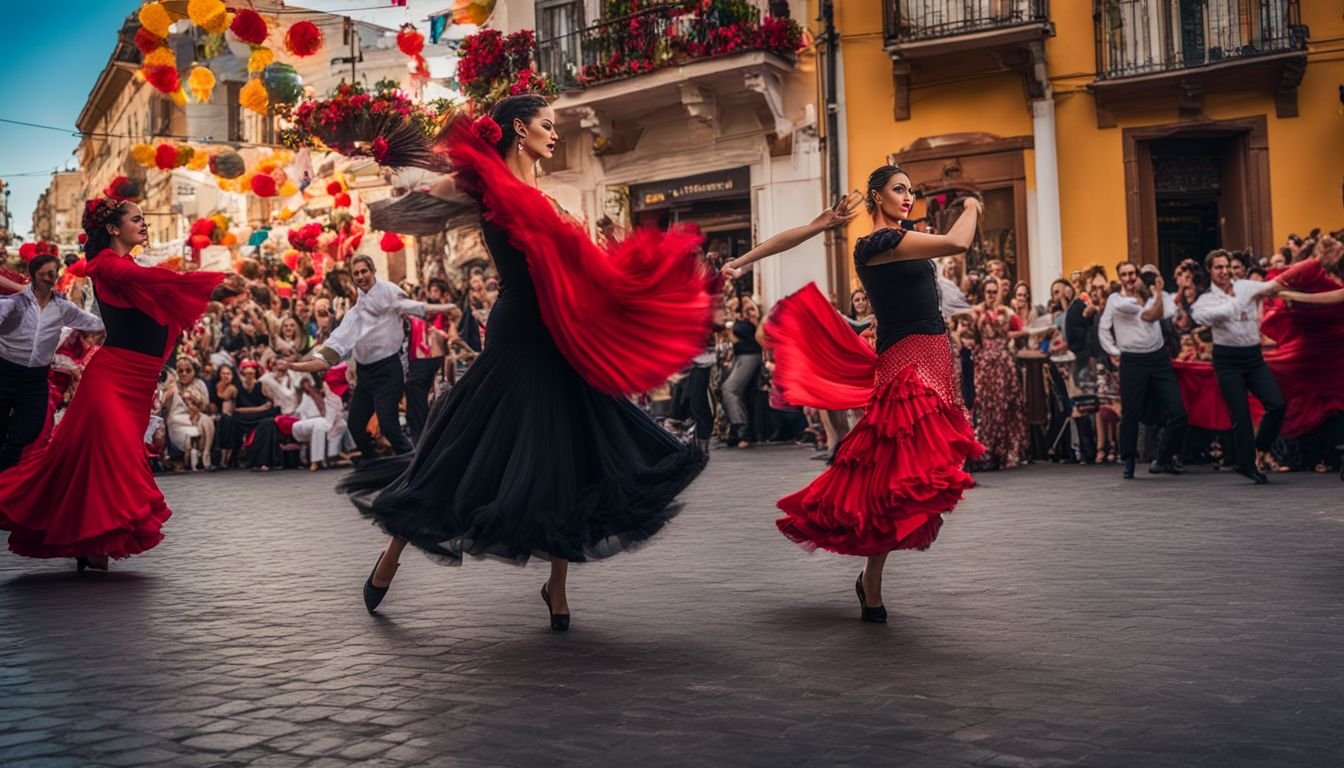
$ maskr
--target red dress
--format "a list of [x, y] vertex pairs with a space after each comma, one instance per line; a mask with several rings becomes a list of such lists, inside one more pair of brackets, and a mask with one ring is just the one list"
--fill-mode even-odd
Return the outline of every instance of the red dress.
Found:
[[10, 530], [9, 549], [19, 555], [42, 558], [91, 556], [126, 557], [154, 547], [162, 538], [161, 525], [171, 514], [145, 460], [143, 439], [160, 371], [179, 334], [203, 312], [213, 289], [222, 281], [224, 273], [202, 272], [182, 274], [160, 267], [142, 267], [108, 249], [87, 263], [86, 272], [92, 279], [108, 334], [106, 343], [92, 356], [73, 400], [45, 448], [26, 456], [18, 465], [0, 473], [0, 529]]
[[[857, 336], [812, 283], [779, 303], [766, 322], [766, 338], [776, 357], [776, 381], [790, 403], [832, 410], [864, 407], [864, 415], [838, 446], [831, 466], [807, 487], [778, 501], [778, 507], [786, 514], [776, 522], [783, 534], [808, 549], [822, 548], [843, 555], [874, 556], [898, 549], [927, 549], [936, 538], [945, 512], [950, 512], [975, 481], [963, 468], [966, 460], [982, 453], [959, 397], [946, 333], [910, 333], [891, 344], [879, 355]], [[883, 313], [875, 300], [879, 329], [883, 328]], [[865, 281], [870, 299], [879, 293]]]
[[[1288, 404], [1282, 431], [1285, 437], [1297, 437], [1311, 432], [1333, 415], [1344, 411], [1344, 346], [1344, 305], [1316, 305], [1296, 304], [1289, 309], [1281, 299], [1273, 298], [1265, 301], [1261, 321], [1262, 334], [1276, 341], [1278, 346], [1264, 355]], [[1326, 272], [1317, 259], [1313, 258], [1294, 265], [1274, 278], [1292, 290], [1308, 293], [1320, 293], [1344, 288], [1344, 284]]]

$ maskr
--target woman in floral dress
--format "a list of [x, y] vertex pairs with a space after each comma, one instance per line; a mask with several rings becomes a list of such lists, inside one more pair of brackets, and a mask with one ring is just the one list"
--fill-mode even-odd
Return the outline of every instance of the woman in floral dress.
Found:
[[983, 285], [984, 301], [971, 310], [978, 338], [974, 354], [975, 418], [977, 439], [986, 449], [984, 459], [1000, 469], [1012, 468], [1025, 462], [1028, 451], [1028, 442], [1024, 402], [1015, 359], [1010, 347], [1011, 341], [1026, 334], [1021, 319], [1001, 301], [1002, 283], [989, 277]]

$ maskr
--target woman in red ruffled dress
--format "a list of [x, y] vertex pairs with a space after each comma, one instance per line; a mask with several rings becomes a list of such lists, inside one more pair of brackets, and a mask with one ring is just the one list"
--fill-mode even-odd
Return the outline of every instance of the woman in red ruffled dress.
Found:
[[371, 613], [385, 596], [406, 543], [455, 565], [466, 556], [496, 556], [521, 564], [534, 555], [550, 562], [550, 577], [541, 590], [553, 631], [567, 630], [571, 619], [566, 591], [568, 564], [606, 557], [652, 537], [678, 511], [672, 501], [702, 470], [706, 456], [672, 437], [623, 395], [654, 388], [700, 353], [711, 328], [711, 304], [716, 278], [698, 259], [699, 235], [678, 229], [668, 233], [639, 228], [607, 252], [598, 248], [579, 224], [566, 216], [536, 187], [536, 161], [551, 157], [557, 138], [552, 110], [541, 96], [523, 95], [501, 99], [488, 118], [450, 123], [439, 147], [453, 163], [458, 188], [479, 203], [485, 242], [501, 277], [499, 297], [489, 316], [484, 349], [460, 381], [434, 403], [414, 453], [366, 464], [341, 483], [359, 509], [392, 536], [364, 586], [365, 606]]
[[[862, 407], [865, 414], [839, 444], [830, 467], [809, 486], [777, 502], [785, 516], [776, 521], [781, 533], [805, 547], [867, 558], [855, 584], [863, 622], [886, 622], [881, 590], [884, 563], [893, 549], [927, 549], [937, 536], [944, 513], [951, 511], [974, 482], [963, 465], [983, 452], [968, 421], [954, 372], [935, 259], [964, 251], [972, 240], [981, 206], [977, 199], [966, 198], [962, 215], [944, 236], [911, 231], [901, 227], [915, 201], [910, 179], [898, 166], [886, 165], [870, 174], [864, 201], [874, 223], [874, 232], [855, 243], [854, 263], [877, 320], [877, 351], [860, 340], [813, 284], [779, 302], [766, 323], [766, 337], [776, 356], [776, 380], [789, 403], [835, 410]], [[731, 271], [770, 252], [769, 241], [728, 266]], [[781, 244], [788, 247], [802, 240], [781, 234]]]
[[204, 309], [226, 275], [214, 272], [179, 273], [164, 268], [138, 266], [128, 254], [147, 239], [147, 226], [141, 209], [131, 202], [103, 199], [88, 202], [82, 224], [87, 234], [85, 272], [92, 280], [108, 336], [82, 375], [80, 386], [46, 447], [25, 456], [19, 464], [0, 474], [0, 529], [10, 530], [9, 547], [16, 554], [38, 558], [75, 557], [79, 568], [106, 569], [110, 558], [124, 558], [150, 549], [162, 539], [161, 526], [171, 514], [145, 460], [143, 439], [160, 371], [182, 329], [191, 325]]

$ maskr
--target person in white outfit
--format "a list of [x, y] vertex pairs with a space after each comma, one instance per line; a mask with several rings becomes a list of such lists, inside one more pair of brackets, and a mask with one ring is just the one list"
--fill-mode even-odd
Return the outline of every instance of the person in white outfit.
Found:
[[293, 435], [296, 440], [308, 443], [310, 470], [315, 471], [339, 456], [346, 427], [343, 402], [323, 384], [315, 381], [315, 377], [303, 376], [300, 380], [301, 394], [294, 415], [300, 420], [293, 425]]

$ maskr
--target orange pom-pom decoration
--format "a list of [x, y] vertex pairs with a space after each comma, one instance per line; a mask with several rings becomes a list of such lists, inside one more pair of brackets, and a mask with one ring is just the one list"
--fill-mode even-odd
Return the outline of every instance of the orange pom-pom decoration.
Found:
[[342, 192], [334, 196], [334, 207], [349, 208], [352, 203], [351, 197], [348, 193]]
[[210, 246], [212, 242], [209, 236], [197, 234], [190, 237], [189, 242], [194, 250], [200, 250]]
[[391, 232], [387, 232], [382, 237], [380, 241], [380, 249], [387, 253], [391, 253], [403, 250], [405, 246], [402, 238], [398, 235]]
[[151, 32], [146, 28], [142, 26], [137, 30], [133, 41], [135, 46], [139, 49], [142, 54], [148, 54], [152, 51], [164, 45], [166, 41]]
[[278, 190], [275, 179], [266, 174], [255, 174], [250, 181], [250, 185], [253, 192], [260, 197], [266, 198], [275, 196]]
[[239, 40], [252, 45], [260, 45], [264, 43], [268, 35], [268, 30], [266, 22], [256, 11], [249, 9], [239, 9], [235, 14], [230, 29]]
[[144, 75], [147, 82], [157, 90], [166, 94], [173, 94], [181, 90], [181, 83], [178, 71], [175, 66], [157, 65], [150, 65], [143, 68]]
[[327, 184], [326, 189], [328, 195], [336, 196], [345, 190], [340, 181], [332, 181]]
[[321, 48], [323, 44], [323, 35], [320, 29], [313, 23], [309, 21], [299, 21], [290, 28], [285, 37], [285, 47], [292, 54], [299, 57], [306, 57], [316, 54]]
[[155, 151], [155, 167], [161, 170], [170, 170], [176, 166], [177, 160], [177, 151], [171, 144], [159, 144]]
[[421, 54], [425, 46], [425, 37], [410, 24], [404, 24], [397, 35], [396, 42], [401, 52], [408, 56], [415, 57]]

